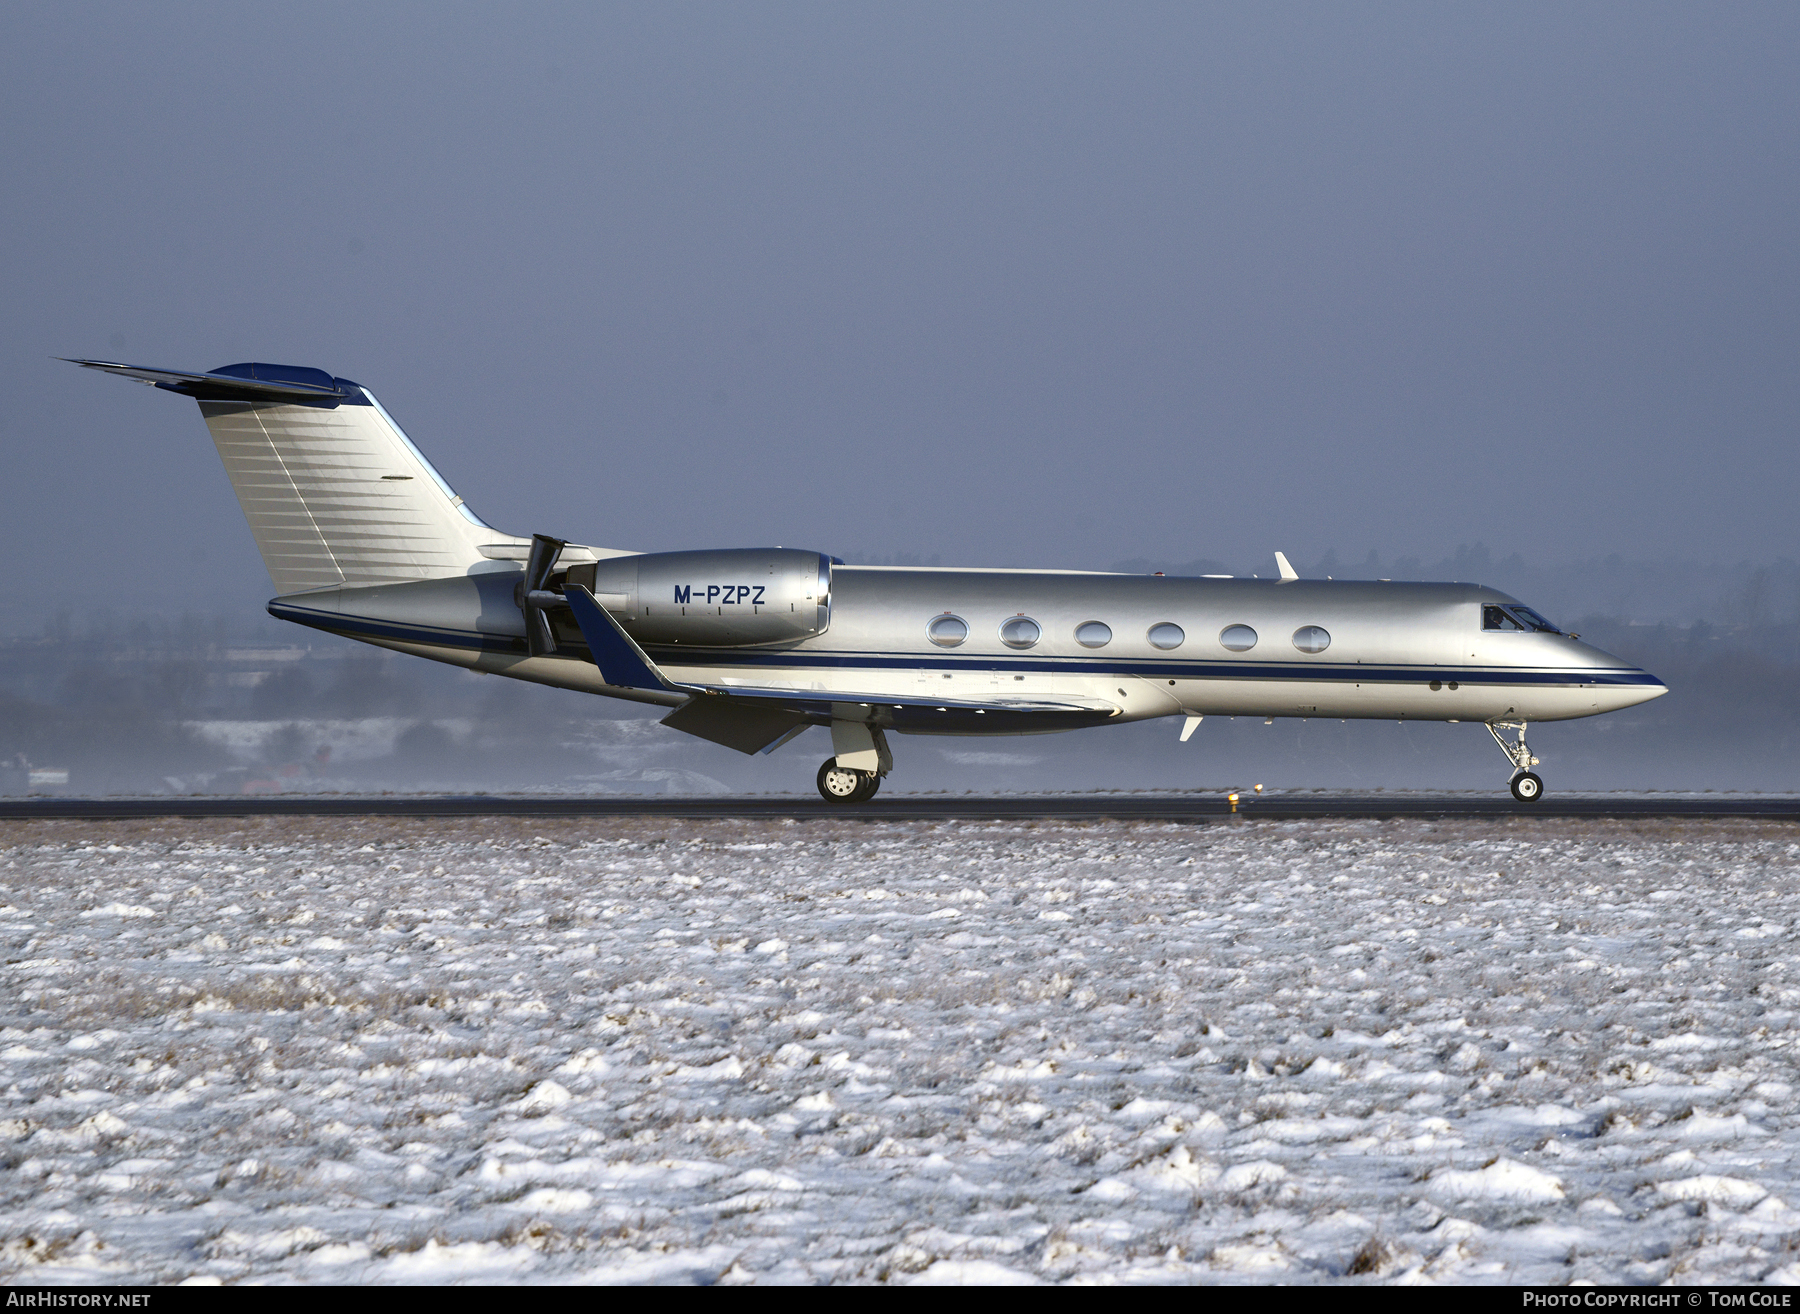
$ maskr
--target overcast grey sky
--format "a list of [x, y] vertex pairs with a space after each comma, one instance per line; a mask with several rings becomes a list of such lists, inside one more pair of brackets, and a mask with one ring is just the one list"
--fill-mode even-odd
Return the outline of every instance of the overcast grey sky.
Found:
[[1800, 5], [900, 4], [124, 5], [12, 2], [0, 18], [4, 172], [4, 605], [16, 609], [99, 589], [126, 607], [254, 605], [268, 584], [193, 403], [51, 362], [69, 354], [201, 370], [248, 358], [317, 366], [369, 385], [470, 503], [497, 528], [649, 550], [782, 543], [848, 553], [937, 552], [946, 563], [1102, 567], [1123, 557], [1217, 558], [1251, 570], [1272, 551], [1442, 555], [1473, 539], [1531, 558], [1800, 555], [1795, 470]]

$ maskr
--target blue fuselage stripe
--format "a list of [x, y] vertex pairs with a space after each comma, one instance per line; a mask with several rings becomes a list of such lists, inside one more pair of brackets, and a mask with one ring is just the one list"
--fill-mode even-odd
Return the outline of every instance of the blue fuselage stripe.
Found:
[[[1480, 685], [1604, 686], [1661, 686], [1658, 678], [1634, 667], [1578, 668], [1284, 662], [1206, 661], [1172, 658], [1109, 662], [1077, 657], [959, 656], [947, 652], [916, 656], [894, 653], [831, 653], [801, 650], [727, 650], [646, 645], [646, 652], [661, 665], [725, 671], [755, 669], [923, 670], [1048, 675], [1138, 676], [1166, 680], [1269, 680], [1344, 683], [1411, 683], [1433, 679]], [[268, 610], [277, 617], [355, 638], [374, 638], [478, 652], [524, 653], [522, 638], [385, 622], [298, 607], [288, 603], [272, 603]]]

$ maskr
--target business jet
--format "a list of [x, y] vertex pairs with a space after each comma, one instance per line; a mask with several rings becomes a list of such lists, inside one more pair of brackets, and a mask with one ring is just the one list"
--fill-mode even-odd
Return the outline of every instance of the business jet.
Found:
[[315, 368], [244, 362], [197, 374], [85, 359], [70, 362], [196, 399], [278, 593], [267, 605], [272, 616], [385, 648], [496, 675], [668, 708], [661, 724], [748, 754], [771, 753], [811, 726], [829, 727], [833, 751], [816, 776], [824, 799], [853, 804], [872, 798], [894, 766], [888, 733], [966, 736], [1028, 735], [1178, 716], [1184, 743], [1207, 715], [1466, 722], [1484, 725], [1508, 759], [1512, 796], [1529, 804], [1544, 792], [1525, 736], [1529, 722], [1582, 718], [1639, 704], [1668, 691], [1654, 676], [1578, 640], [1511, 596], [1473, 584], [1301, 580], [1280, 552], [1276, 578], [1180, 577], [1046, 570], [855, 567], [821, 553], [782, 547], [645, 553], [495, 532], [464, 503], [366, 387]]

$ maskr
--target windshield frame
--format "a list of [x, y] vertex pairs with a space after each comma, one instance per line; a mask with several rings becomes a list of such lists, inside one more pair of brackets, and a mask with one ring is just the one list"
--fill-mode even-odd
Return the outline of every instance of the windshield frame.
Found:
[[[1483, 603], [1481, 613], [1483, 633], [1547, 633], [1557, 635], [1565, 635], [1563, 631], [1534, 609], [1519, 603]], [[1489, 623], [1496, 619], [1496, 612], [1500, 623]]]
[[1557, 627], [1540, 613], [1522, 604], [1511, 604], [1506, 610], [1533, 631], [1561, 635], [1565, 632]]

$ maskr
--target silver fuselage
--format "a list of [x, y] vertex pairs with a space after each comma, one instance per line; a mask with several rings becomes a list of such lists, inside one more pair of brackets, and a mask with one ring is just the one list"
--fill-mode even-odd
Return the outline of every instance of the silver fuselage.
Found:
[[1196, 578], [1045, 571], [850, 567], [812, 551], [788, 547], [643, 553], [498, 532], [472, 512], [366, 387], [316, 368], [247, 361], [199, 373], [84, 359], [74, 363], [196, 400], [278, 592], [272, 615], [389, 648], [494, 674], [672, 708], [662, 724], [746, 753], [772, 752], [810, 725], [831, 727], [834, 755], [819, 784], [832, 799], [863, 797], [892, 766], [885, 733], [969, 735], [1037, 733], [1172, 715], [1484, 721], [1515, 767], [1513, 793], [1524, 802], [1541, 796], [1523, 723], [1583, 717], [1630, 706], [1667, 692], [1653, 676], [1552, 628], [1506, 595], [1470, 584], [1300, 581], [1279, 552], [1280, 579]]
[[[1641, 703], [1667, 691], [1655, 677], [1570, 635], [1483, 630], [1483, 604], [1514, 604], [1505, 593], [1471, 584], [1198, 578], [1067, 572], [837, 566], [830, 571], [829, 624], [823, 633], [795, 642], [741, 648], [645, 643], [644, 649], [675, 682], [967, 702], [1044, 698], [1094, 709], [1090, 724], [1184, 714], [1459, 721], [1545, 721], [1584, 717]], [[534, 682], [672, 706], [684, 698], [659, 691], [624, 691], [605, 684], [577, 641], [551, 657], [525, 655], [521, 613], [513, 598], [518, 568], [497, 561], [466, 576], [399, 584], [311, 591], [274, 600], [275, 615], [411, 654]], [[955, 647], [939, 647], [927, 637], [930, 621], [947, 612], [967, 622], [967, 638]], [[1003, 644], [1000, 626], [1019, 615], [1037, 622], [1042, 636], [1028, 649]], [[963, 716], [937, 730], [926, 720], [895, 727], [915, 733], [1020, 733], [1016, 727], [988, 731]], [[1075, 639], [1077, 627], [1096, 620], [1111, 629], [1104, 646], [1086, 647]], [[1324, 651], [1302, 652], [1291, 637], [1305, 626], [1330, 634]], [[1219, 637], [1231, 625], [1255, 630], [1254, 646], [1234, 652]], [[1184, 636], [1175, 648], [1154, 647], [1149, 632], [1162, 623], [1179, 626]], [[628, 633], [643, 626], [634, 602], [614, 612]]]

